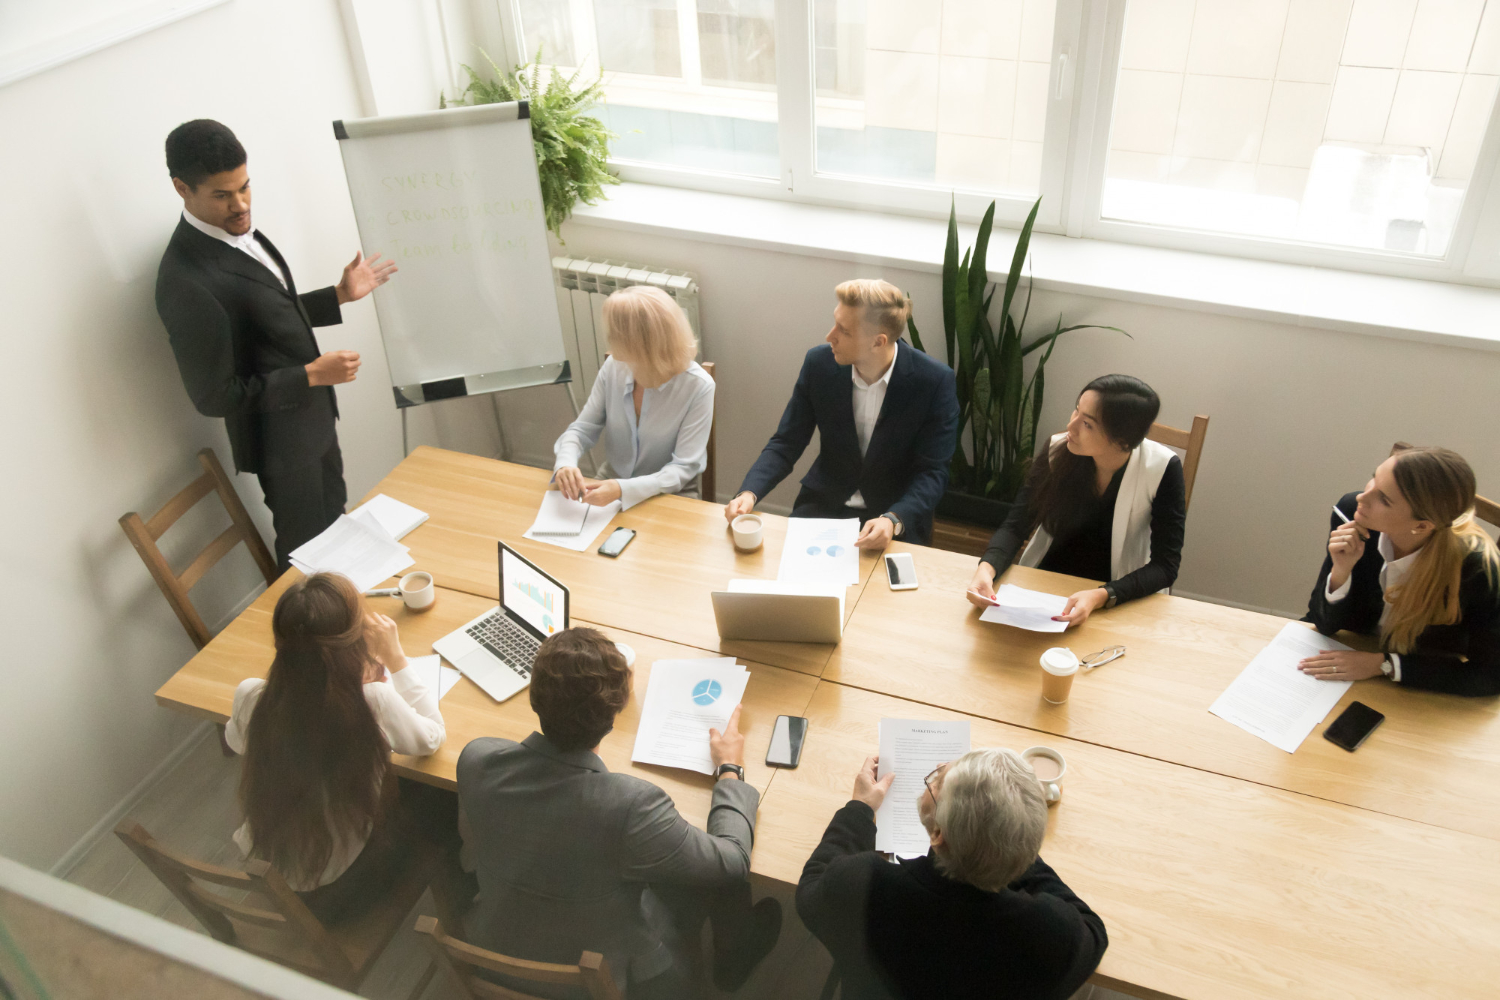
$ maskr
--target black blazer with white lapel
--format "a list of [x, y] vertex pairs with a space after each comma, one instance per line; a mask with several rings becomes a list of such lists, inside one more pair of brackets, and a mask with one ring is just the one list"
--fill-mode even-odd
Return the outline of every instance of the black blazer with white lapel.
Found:
[[333, 387], [309, 387], [305, 367], [321, 354], [311, 327], [341, 323], [341, 313], [334, 286], [299, 295], [283, 257], [262, 233], [255, 236], [283, 270], [286, 287], [261, 262], [180, 220], [161, 261], [156, 290], [156, 307], [165, 325], [183, 382], [197, 410], [207, 416], [224, 417], [237, 470], [252, 473], [290, 469], [317, 461], [334, 442], [337, 410]]
[[762, 498], [789, 474], [817, 428], [820, 438], [820, 452], [801, 484], [836, 507], [859, 489], [872, 515], [892, 511], [905, 523], [904, 539], [924, 543], [931, 537], [933, 511], [946, 486], [950, 462], [956, 442], [959, 411], [953, 370], [901, 341], [890, 383], [865, 456], [861, 457], [854, 420], [851, 366], [837, 364], [827, 343], [809, 350], [778, 428], [740, 487]]

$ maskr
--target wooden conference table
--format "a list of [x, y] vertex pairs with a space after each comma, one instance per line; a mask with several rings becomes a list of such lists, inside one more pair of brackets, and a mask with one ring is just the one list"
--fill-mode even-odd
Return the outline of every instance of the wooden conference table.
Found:
[[[969, 557], [896, 543], [915, 555], [921, 589], [894, 593], [870, 576], [877, 560], [864, 558], [860, 585], [849, 590], [845, 636], [838, 647], [768, 643], [723, 644], [752, 671], [741, 719], [747, 733], [747, 777], [763, 794], [752, 865], [756, 873], [793, 884], [831, 816], [846, 800], [859, 761], [875, 751], [878, 719], [971, 717], [974, 745], [1053, 745], [1070, 761], [1063, 800], [1051, 810], [1044, 855], [1104, 919], [1112, 940], [1096, 980], [1148, 998], [1489, 996], [1500, 974], [1500, 784], [1500, 735], [1496, 699], [1470, 700], [1406, 691], [1383, 682], [1361, 683], [1350, 693], [1388, 715], [1375, 737], [1352, 756], [1313, 736], [1289, 756], [1209, 714], [1206, 709], [1284, 620], [1160, 595], [1100, 614], [1066, 636], [1038, 635], [980, 622], [961, 596], [974, 562]], [[548, 477], [538, 470], [422, 447], [374, 488], [426, 510], [431, 519], [403, 540], [444, 588], [430, 613], [409, 614], [393, 599], [375, 600], [397, 619], [408, 655], [430, 653], [431, 642], [492, 605], [496, 597], [495, 538], [503, 538], [571, 586], [574, 622], [594, 624], [638, 651], [634, 698], [600, 752], [608, 766], [657, 782], [695, 824], [705, 821], [711, 778], [679, 770], [629, 762], [651, 661], [720, 650], [707, 595], [732, 576], [774, 577], [786, 521], [768, 515], [765, 548], [747, 557], [732, 551], [719, 505], [659, 496], [615, 518], [640, 534], [618, 561], [522, 539]], [[159, 703], [220, 722], [227, 718], [234, 688], [244, 677], [263, 675], [271, 660], [270, 611], [294, 569], [157, 692]], [[498, 704], [462, 679], [442, 702], [449, 740], [432, 758], [396, 758], [403, 774], [452, 787], [457, 754], [477, 735], [523, 738], [536, 724], [525, 698]], [[1038, 653], [1059, 642], [1081, 653], [1124, 642], [1128, 656], [1078, 679], [1066, 706], [1048, 706], [1039, 699]], [[762, 765], [771, 723], [778, 714], [806, 715], [812, 721], [800, 768], [777, 772]], [[1062, 595], [1084, 587], [1084, 581], [1017, 568], [1007, 580]]]

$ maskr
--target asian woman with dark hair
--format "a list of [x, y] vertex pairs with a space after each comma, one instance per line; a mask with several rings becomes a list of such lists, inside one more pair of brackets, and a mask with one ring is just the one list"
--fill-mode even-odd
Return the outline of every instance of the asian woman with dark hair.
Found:
[[985, 608], [994, 603], [995, 581], [1013, 562], [1106, 583], [1071, 595], [1060, 619], [1078, 626], [1094, 611], [1171, 587], [1177, 576], [1184, 534], [1186, 503], [1182, 462], [1168, 447], [1145, 439], [1161, 407], [1157, 394], [1140, 379], [1114, 373], [1094, 379], [1082, 390], [1065, 432], [1053, 436], [1046, 450], [1037, 456], [1004, 524], [996, 531], [971, 580], [967, 595], [972, 604]]

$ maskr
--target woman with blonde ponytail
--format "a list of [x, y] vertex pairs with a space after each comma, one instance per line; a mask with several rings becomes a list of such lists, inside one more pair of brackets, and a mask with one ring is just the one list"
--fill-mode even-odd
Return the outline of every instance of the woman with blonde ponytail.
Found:
[[1332, 517], [1328, 551], [1306, 617], [1325, 635], [1342, 629], [1379, 636], [1383, 653], [1328, 651], [1302, 661], [1301, 670], [1313, 677], [1329, 680], [1359, 680], [1383, 675], [1412, 687], [1471, 696], [1500, 694], [1500, 551], [1473, 517], [1477, 480], [1464, 458], [1444, 448], [1397, 445], [1361, 493], [1345, 495], [1335, 507], [1344, 517]]

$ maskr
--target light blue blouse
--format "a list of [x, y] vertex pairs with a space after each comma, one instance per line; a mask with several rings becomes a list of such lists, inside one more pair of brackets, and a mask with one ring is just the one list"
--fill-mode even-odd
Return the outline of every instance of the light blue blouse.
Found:
[[712, 424], [715, 385], [713, 379], [695, 362], [661, 386], [644, 390], [639, 422], [633, 405], [634, 377], [628, 366], [610, 357], [601, 368], [581, 413], [556, 441], [554, 470], [577, 466], [581, 455], [594, 446], [603, 432], [609, 472], [620, 484], [623, 510], [660, 493], [678, 493], [694, 481], [706, 467], [706, 450]]

